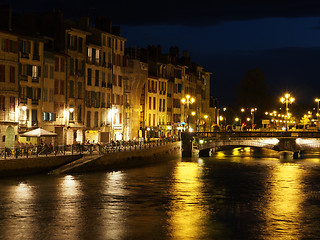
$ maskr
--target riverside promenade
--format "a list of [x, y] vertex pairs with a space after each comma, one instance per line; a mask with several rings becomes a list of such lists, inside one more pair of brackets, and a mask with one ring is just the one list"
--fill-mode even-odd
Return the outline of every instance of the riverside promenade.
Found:
[[142, 165], [155, 163], [160, 161], [164, 161], [172, 159], [181, 155], [181, 143], [177, 141], [175, 142], [163, 140], [161, 141], [139, 144], [127, 144], [111, 146], [112, 145], [85, 145], [59, 146], [52, 150], [35, 149], [21, 148], [7, 149], [2, 152], [0, 159], [0, 178], [16, 176], [32, 175], [37, 174], [74, 174], [82, 172], [99, 171], [110, 171], [119, 170], [131, 167], [137, 167]]

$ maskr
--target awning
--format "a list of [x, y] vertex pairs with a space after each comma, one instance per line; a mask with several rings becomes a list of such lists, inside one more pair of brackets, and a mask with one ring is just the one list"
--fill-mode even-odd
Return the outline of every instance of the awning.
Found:
[[57, 136], [57, 134], [52, 132], [47, 131], [41, 128], [37, 128], [37, 129], [32, 130], [28, 132], [22, 134], [19, 136], [26, 137], [53, 137]]

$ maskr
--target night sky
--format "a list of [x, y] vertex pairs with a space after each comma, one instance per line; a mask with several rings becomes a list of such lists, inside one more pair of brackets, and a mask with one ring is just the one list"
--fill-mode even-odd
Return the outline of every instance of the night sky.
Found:
[[291, 92], [296, 98], [297, 103], [314, 104], [314, 97], [320, 97], [320, 1], [303, 1], [299, 0], [285, 1], [236, 1], [176, 1], [172, 0], [156, 1], [132, 1], [128, 0], [98, 1], [86, 1], [82, 0], [74, 1], [37, 1], [11, 0], [14, 10], [20, 12], [37, 11], [35, 12], [48, 11], [54, 8], [61, 9], [66, 17], [75, 17], [89, 15], [92, 19], [96, 16], [106, 16], [112, 19], [114, 25], [120, 25], [122, 30], [121, 35], [128, 40], [126, 46], [146, 47], [148, 45], [162, 45], [164, 53], [167, 53], [170, 46], [178, 46], [181, 50], [187, 50], [194, 61], [212, 73], [211, 94], [219, 100], [221, 106], [234, 104], [235, 100], [234, 89], [248, 70], [258, 67], [265, 73], [270, 93], [278, 99], [286, 91]]

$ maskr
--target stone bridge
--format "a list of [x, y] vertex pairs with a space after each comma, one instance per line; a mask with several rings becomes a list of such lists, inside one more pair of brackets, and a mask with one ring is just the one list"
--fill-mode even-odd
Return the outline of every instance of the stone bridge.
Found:
[[280, 152], [280, 156], [284, 154], [291, 154], [296, 158], [301, 150], [320, 148], [320, 132], [300, 131], [290, 131], [286, 132], [278, 131], [273, 132], [273, 131], [264, 132], [256, 131], [251, 132], [200, 132], [192, 133], [186, 132], [182, 133], [182, 157], [191, 157], [193, 152], [198, 151], [200, 156], [209, 156], [211, 150], [215, 150], [220, 147], [227, 146], [236, 146], [234, 147], [243, 146], [256, 147], [272, 149]]

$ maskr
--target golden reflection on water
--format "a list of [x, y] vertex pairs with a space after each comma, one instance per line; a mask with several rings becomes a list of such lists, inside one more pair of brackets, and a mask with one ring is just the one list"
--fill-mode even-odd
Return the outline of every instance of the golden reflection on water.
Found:
[[17, 220], [12, 223], [7, 224], [8, 228], [4, 230], [8, 232], [8, 236], [15, 238], [14, 236], [22, 237], [22, 235], [24, 239], [32, 239], [34, 232], [34, 228], [32, 218], [33, 213], [30, 209], [30, 205], [34, 202], [35, 194], [33, 187], [26, 183], [19, 183], [19, 184], [10, 188], [9, 193], [9, 198], [12, 202], [10, 205], [9, 215], [14, 216]]
[[169, 222], [171, 233], [173, 239], [197, 239], [201, 236], [202, 232], [202, 227], [206, 221], [206, 209], [202, 208], [203, 204], [198, 204], [203, 200], [202, 191], [202, 183], [200, 178], [201, 170], [201, 160], [199, 165], [195, 162], [181, 162], [177, 167], [174, 173], [173, 178], [173, 186], [172, 193], [174, 200], [173, 200], [169, 215], [170, 215]]
[[103, 193], [105, 197], [104, 201], [106, 203], [101, 211], [101, 216], [99, 216], [102, 222], [109, 227], [102, 228], [101, 235], [108, 239], [122, 239], [126, 229], [125, 220], [125, 215], [123, 209], [126, 208], [120, 197], [124, 197], [126, 195], [125, 184], [125, 173], [119, 171], [117, 172], [113, 172], [106, 174], [106, 178], [104, 182], [103, 189]]
[[302, 190], [302, 181], [303, 169], [299, 168], [299, 164], [288, 163], [277, 165], [273, 170], [272, 176], [270, 180], [270, 188], [267, 194], [268, 201], [264, 211], [266, 223], [266, 229], [264, 229], [267, 239], [299, 239], [301, 229], [302, 213], [301, 204], [304, 198]]
[[56, 206], [58, 206], [57, 211], [57, 216], [56, 214], [58, 226], [57, 232], [58, 230], [62, 236], [65, 235], [74, 236], [74, 240], [81, 235], [81, 222], [78, 215], [81, 215], [81, 208], [79, 204], [79, 200], [84, 192], [81, 189], [81, 185], [78, 179], [71, 175], [65, 175], [58, 183], [58, 189], [59, 189], [57, 197], [57, 201]]

